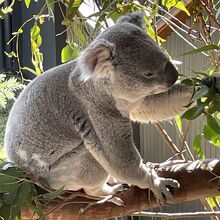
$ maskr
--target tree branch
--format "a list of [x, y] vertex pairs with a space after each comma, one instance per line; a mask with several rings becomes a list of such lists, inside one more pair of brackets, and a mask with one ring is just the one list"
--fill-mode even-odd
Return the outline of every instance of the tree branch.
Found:
[[[180, 189], [174, 190], [175, 189], [170, 189], [174, 197], [174, 201], [168, 201], [166, 205], [171, 204], [199, 199], [203, 197], [208, 197], [220, 194], [220, 184], [219, 180], [220, 172], [220, 160], [216, 159], [207, 159], [205, 160], [199, 160], [192, 162], [185, 162], [178, 161], [170, 164], [168, 163], [153, 165], [159, 176], [177, 179], [180, 184]], [[45, 213], [55, 206], [60, 207], [46, 217], [53, 220], [60, 219], [70, 220], [74, 219], [83, 220], [87, 219], [108, 218], [115, 216], [123, 216], [130, 215], [138, 211], [151, 209], [160, 206], [153, 195], [148, 189], [144, 190], [134, 186], [132, 186], [127, 190], [122, 192], [117, 196], [121, 198], [125, 205], [123, 206], [117, 206], [112, 203], [107, 202], [103, 204], [99, 204], [91, 206], [83, 212], [83, 209], [90, 203], [95, 201], [88, 198], [76, 197], [71, 201], [58, 203], [52, 202], [43, 209]], [[25, 208], [22, 213], [22, 220], [30, 220], [33, 215], [29, 209]]]

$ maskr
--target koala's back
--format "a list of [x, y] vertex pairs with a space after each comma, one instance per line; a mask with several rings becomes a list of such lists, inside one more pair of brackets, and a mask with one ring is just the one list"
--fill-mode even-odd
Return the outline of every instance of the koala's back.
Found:
[[[9, 159], [13, 162], [24, 167], [36, 167], [48, 169], [47, 165], [47, 161], [50, 161], [50, 164], [57, 160], [62, 155], [80, 144], [80, 138], [74, 130], [74, 126], [71, 117], [82, 107], [76, 96], [70, 91], [68, 86], [69, 76], [75, 66], [75, 62], [71, 62], [48, 71], [28, 85], [20, 95], [16, 101], [10, 113], [6, 128], [5, 145], [7, 148]], [[34, 169], [30, 171], [36, 173]]]

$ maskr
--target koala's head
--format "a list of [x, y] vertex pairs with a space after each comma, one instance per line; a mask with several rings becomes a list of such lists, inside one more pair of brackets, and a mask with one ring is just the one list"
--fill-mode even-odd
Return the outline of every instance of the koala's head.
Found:
[[97, 37], [93, 43], [82, 53], [79, 59], [79, 66], [81, 69], [81, 79], [85, 81], [91, 78], [96, 79], [96, 80], [102, 78], [108, 79], [114, 94], [118, 98], [125, 99], [129, 101], [135, 101], [140, 98], [150, 95], [160, 93], [165, 91], [174, 84], [178, 77], [178, 73], [174, 66], [170, 62], [168, 57], [164, 54], [155, 42], [149, 37], [145, 31], [143, 14], [139, 12], [136, 12], [122, 17], [114, 26], [107, 29]]

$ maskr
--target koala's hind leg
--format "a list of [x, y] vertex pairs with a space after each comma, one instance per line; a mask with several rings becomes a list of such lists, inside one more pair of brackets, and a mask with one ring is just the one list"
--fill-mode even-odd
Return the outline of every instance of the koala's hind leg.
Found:
[[99, 196], [103, 196], [114, 195], [116, 192], [124, 190], [124, 185], [120, 184], [119, 184], [112, 186], [111, 186], [106, 183], [102, 184], [104, 185], [97, 185], [92, 188], [84, 188], [84, 191], [89, 195]]
[[65, 160], [60, 159], [55, 163], [51, 166], [50, 170], [45, 177], [45, 179], [52, 188], [56, 189], [60, 188], [64, 186], [64, 190], [76, 190], [83, 189], [88, 195], [95, 196], [107, 196], [112, 195], [116, 192], [123, 189], [123, 186], [118, 184], [111, 186], [107, 184], [109, 177], [108, 173], [102, 167], [82, 145], [81, 153], [76, 151], [74, 154], [66, 154]]
[[[105, 197], [113, 195], [117, 192], [121, 191], [125, 189], [125, 186], [123, 184], [119, 184], [112, 186], [111, 186], [106, 183], [102, 184], [104, 185], [98, 185], [92, 188], [84, 188], [84, 190], [88, 195], [95, 196]], [[114, 197], [107, 200], [115, 204], [120, 206], [123, 205], [123, 201], [119, 198], [118, 197]]]

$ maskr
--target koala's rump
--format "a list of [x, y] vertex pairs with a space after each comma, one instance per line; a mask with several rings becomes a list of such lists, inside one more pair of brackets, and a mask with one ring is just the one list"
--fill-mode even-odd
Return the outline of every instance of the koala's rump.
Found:
[[57, 161], [61, 156], [75, 148], [77, 150], [81, 142], [79, 135], [75, 131], [72, 119], [72, 117], [77, 110], [81, 108], [78, 99], [69, 91], [68, 86], [69, 75], [71, 71], [70, 64], [62, 67], [63, 71], [55, 71], [52, 69], [36, 79], [25, 88], [16, 101], [10, 113], [6, 128], [5, 143], [9, 158], [13, 162], [35, 173], [35, 171], [42, 172], [49, 169], [50, 165]]

